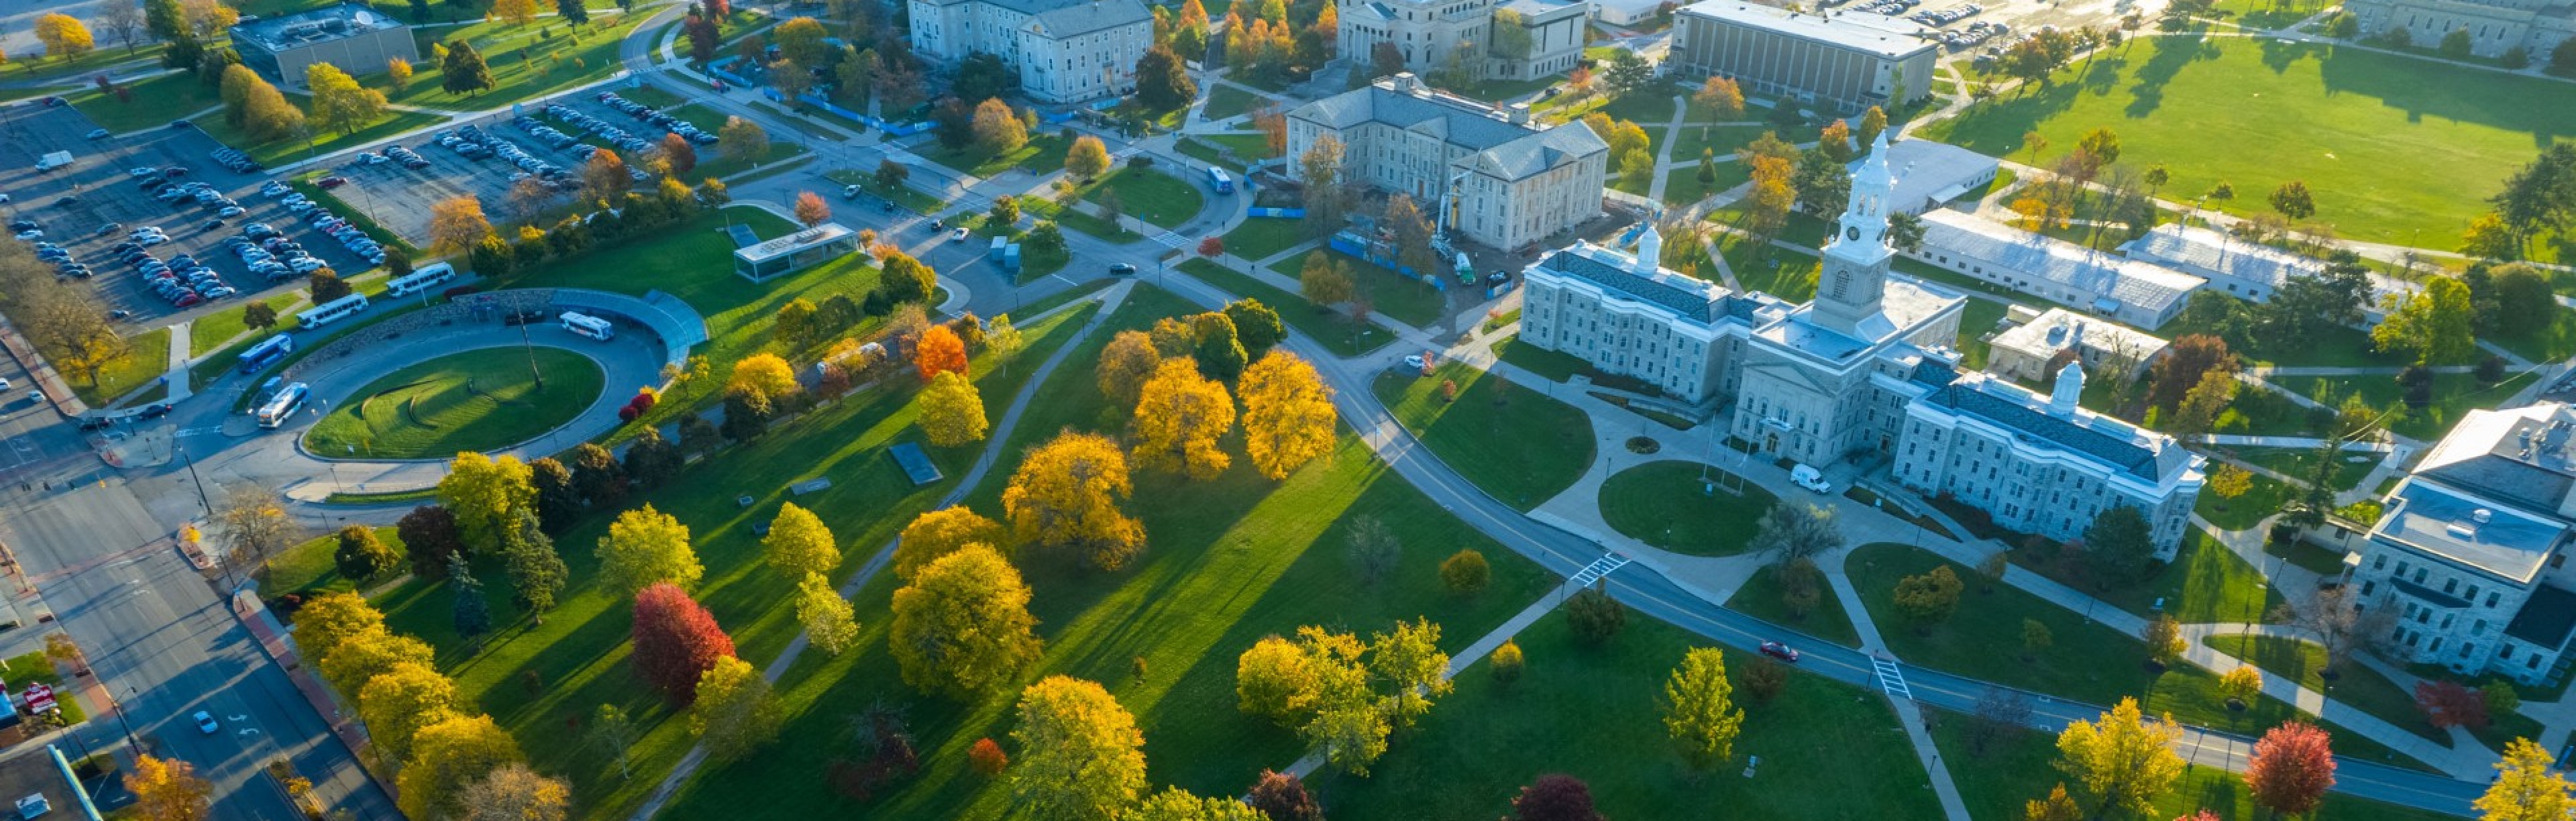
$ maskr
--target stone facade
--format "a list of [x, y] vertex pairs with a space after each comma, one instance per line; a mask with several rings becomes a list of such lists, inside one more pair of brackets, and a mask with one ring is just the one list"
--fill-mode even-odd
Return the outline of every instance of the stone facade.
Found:
[[1853, 11], [1806, 13], [1739, 0], [1711, 0], [1683, 7], [1676, 14], [1666, 66], [1670, 73], [1689, 78], [1720, 76], [1737, 80], [1749, 96], [1790, 99], [1836, 112], [1857, 112], [1872, 106], [1898, 107], [1928, 97], [1939, 48], [1910, 22], [1869, 12]]
[[1342, 169], [1346, 179], [1410, 197], [1456, 235], [1494, 248], [1510, 249], [1542, 241], [1601, 213], [1608, 145], [1579, 121], [1541, 129], [1528, 124], [1525, 106], [1506, 111], [1425, 87], [1410, 74], [1400, 75], [1299, 107], [1286, 114], [1289, 176], [1300, 174], [1303, 155], [1319, 140], [1330, 136], [1344, 147]]
[[1945, 495], [1986, 512], [1998, 526], [2061, 541], [2079, 539], [2100, 514], [2118, 505], [2136, 508], [2150, 525], [2158, 559], [2171, 560], [2189, 529], [2190, 515], [2204, 481], [2204, 460], [2168, 436], [2138, 428], [2078, 407], [2084, 380], [2083, 365], [2074, 362], [2059, 371], [2052, 394], [2044, 398], [2012, 384], [1980, 374], [1965, 375], [1907, 407], [1902, 448], [1896, 452], [1891, 474], [1899, 483], [1928, 497]]
[[2355, 15], [2363, 36], [2382, 36], [2393, 28], [2405, 28], [2413, 45], [2433, 48], [2454, 31], [2468, 31], [2473, 55], [2495, 58], [2519, 47], [2534, 65], [2546, 64], [2555, 47], [2576, 35], [2576, 0], [2356, 0], [2345, 7]]
[[928, 60], [952, 65], [975, 53], [992, 53], [1018, 74], [1022, 92], [1036, 101], [1051, 103], [1080, 103], [1134, 92], [1134, 69], [1152, 41], [1151, 15], [1139, 0], [911, 0], [911, 43], [914, 53]]
[[[1577, 64], [1583, 47], [1585, 3], [1562, 0], [1336, 0], [1336, 56], [1356, 67], [1372, 67], [1375, 47], [1381, 43], [1393, 44], [1404, 59], [1404, 71], [1426, 75], [1443, 67], [1460, 49], [1482, 79], [1531, 80], [1570, 71]], [[1507, 53], [1497, 34], [1506, 19], [1515, 19], [1529, 46], [1524, 53]]]

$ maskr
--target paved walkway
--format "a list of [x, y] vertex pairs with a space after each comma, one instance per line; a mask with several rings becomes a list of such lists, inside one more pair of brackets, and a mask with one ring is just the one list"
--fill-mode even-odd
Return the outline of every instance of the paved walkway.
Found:
[[[1970, 816], [1937, 747], [1927, 729], [1920, 705], [1910, 698], [1887, 691], [1883, 681], [1882, 693], [1888, 697], [1915, 753], [1926, 769], [1930, 784], [1949, 821], [1969, 821]], [[1849, 616], [1862, 644], [1862, 650], [1874, 657], [1895, 658], [1883, 641], [1860, 596], [1852, 586], [1844, 568], [1843, 556], [1831, 556], [1825, 564], [1827, 583], [1845, 613]]]

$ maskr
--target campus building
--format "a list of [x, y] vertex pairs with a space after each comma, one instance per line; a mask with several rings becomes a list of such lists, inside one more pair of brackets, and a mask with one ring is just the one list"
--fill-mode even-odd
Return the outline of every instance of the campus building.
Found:
[[1891, 471], [1897, 482], [1925, 496], [1944, 496], [1986, 512], [1999, 527], [2061, 541], [2079, 539], [2100, 514], [2118, 505], [2136, 508], [2150, 525], [2158, 559], [2169, 560], [2175, 555], [2204, 481], [2205, 458], [2189, 451], [2172, 438], [2079, 407], [2085, 374], [2081, 363], [2068, 364], [2057, 373], [2051, 394], [2045, 397], [1987, 374], [1962, 374], [1907, 406], [1903, 447], [1895, 453]]
[[[2132, 259], [2159, 265], [2205, 279], [2209, 287], [2251, 302], [2264, 302], [2293, 277], [2323, 275], [2329, 263], [2211, 229], [2166, 223], [2120, 246], [2121, 252]], [[2371, 286], [2370, 311], [2390, 296], [2412, 294], [2419, 286], [2374, 272], [2367, 274]]]
[[1927, 97], [1939, 48], [1925, 28], [1903, 19], [1862, 11], [1810, 13], [1740, 0], [1709, 0], [1683, 7], [1676, 14], [1666, 66], [1671, 74], [1692, 78], [1720, 76], [1736, 80], [1748, 96], [1790, 100], [1835, 112], [1858, 112], [1871, 106], [1896, 107]]
[[1986, 371], [2008, 379], [2035, 382], [2048, 378], [2045, 367], [2063, 351], [2072, 350], [2088, 374], [2104, 374], [2109, 368], [2124, 368], [2128, 377], [2138, 376], [2170, 346], [2166, 340], [2096, 317], [2090, 317], [2054, 307], [2027, 322], [1995, 335], [1989, 342], [1990, 351]]
[[2467, 675], [2494, 673], [2536, 685], [2558, 674], [2576, 617], [2576, 570], [2567, 567], [2566, 549], [2576, 528], [2576, 407], [2550, 402], [2520, 408], [2470, 411], [2383, 499], [2384, 512], [2360, 547], [2352, 578], [2366, 607], [2386, 608], [2395, 623], [2386, 647], [2400, 662], [2436, 664]]
[[976, 53], [994, 54], [1018, 74], [1022, 92], [1034, 100], [1051, 103], [1076, 103], [1133, 93], [1135, 65], [1152, 43], [1152, 15], [1139, 0], [910, 0], [910, 42], [915, 55], [951, 66]]
[[2162, 266], [2100, 251], [1951, 210], [1933, 209], [1920, 215], [1926, 232], [1919, 249], [1907, 253], [1914, 259], [2020, 293], [2150, 330], [2158, 328], [2182, 311], [2190, 293], [2206, 284], [2204, 279]]
[[1601, 371], [1651, 382], [1668, 395], [1695, 405], [1735, 393], [1735, 364], [1753, 327], [1773, 323], [1786, 314], [1788, 304], [1761, 292], [1737, 294], [1720, 285], [1690, 277], [1659, 267], [1661, 238], [1650, 224], [1637, 240], [1635, 255], [1581, 241], [1551, 254], [1524, 271], [1520, 342], [1577, 356]]
[[2365, 36], [2382, 36], [2395, 27], [2405, 29], [2414, 45], [2433, 48], [2454, 31], [2467, 31], [2472, 54], [2493, 59], [2519, 47], [2533, 64], [2546, 63], [2557, 45], [2576, 35], [2576, 0], [2355, 0], [2344, 7], [2356, 17], [2359, 32]]
[[[1925, 139], [1901, 139], [1888, 144], [1885, 162], [1898, 179], [1889, 204], [1891, 212], [1917, 215], [1975, 191], [1982, 191], [1994, 182], [2001, 168], [1997, 159], [1960, 147]], [[1865, 157], [1848, 164], [1848, 170], [1857, 173]]]
[[825, 223], [818, 226], [734, 250], [736, 274], [756, 282], [800, 270], [859, 251], [858, 235], [839, 223]]
[[1461, 47], [1482, 78], [1509, 80], [1537, 79], [1569, 71], [1579, 62], [1583, 45], [1586, 3], [1563, 0], [1334, 0], [1337, 17], [1335, 40], [1336, 56], [1354, 66], [1372, 66], [1375, 47], [1382, 43], [1393, 45], [1404, 58], [1404, 70], [1421, 76], [1443, 67]]
[[1298, 176], [1303, 154], [1321, 138], [1331, 137], [1344, 146], [1342, 172], [1346, 179], [1410, 197], [1458, 236], [1499, 250], [1539, 242], [1600, 214], [1608, 151], [1606, 142], [1579, 121], [1542, 129], [1529, 123], [1526, 105], [1506, 110], [1430, 89], [1406, 73], [1292, 109], [1286, 116], [1288, 175]]
[[409, 27], [364, 5], [346, 4], [239, 23], [231, 28], [231, 40], [243, 63], [286, 89], [304, 91], [306, 67], [316, 63], [328, 63], [352, 75], [361, 77], [386, 71], [391, 59], [399, 58], [416, 64], [420, 59]]

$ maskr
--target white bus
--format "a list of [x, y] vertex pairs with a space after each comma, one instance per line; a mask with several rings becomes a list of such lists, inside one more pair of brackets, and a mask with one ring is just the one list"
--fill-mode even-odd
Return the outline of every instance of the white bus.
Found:
[[309, 394], [309, 386], [305, 383], [298, 382], [286, 385], [257, 410], [257, 417], [260, 428], [275, 429], [290, 421], [296, 412], [301, 409]]
[[438, 263], [417, 270], [411, 274], [391, 280], [387, 284], [386, 296], [404, 296], [420, 292], [453, 279], [456, 273], [450, 263]]
[[318, 328], [365, 310], [370, 304], [364, 295], [354, 293], [329, 303], [301, 312], [297, 316], [301, 328], [307, 330]]
[[607, 341], [614, 338], [614, 331], [612, 323], [604, 318], [568, 311], [560, 315], [562, 327], [570, 332], [599, 341]]

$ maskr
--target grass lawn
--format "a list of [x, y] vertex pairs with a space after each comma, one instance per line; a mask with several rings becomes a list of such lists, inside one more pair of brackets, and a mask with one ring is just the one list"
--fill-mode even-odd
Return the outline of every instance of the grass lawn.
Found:
[[1715, 467], [1692, 461], [1666, 460], [1637, 465], [1612, 475], [1603, 482], [1599, 494], [1601, 516], [1616, 531], [1654, 546], [1690, 555], [1729, 556], [1746, 552], [1757, 531], [1757, 520], [1779, 500], [1774, 494]]
[[1201, 113], [1201, 121], [1216, 121], [1253, 111], [1265, 105], [1276, 105], [1277, 101], [1230, 85], [1218, 84], [1212, 87]]
[[[56, 699], [62, 710], [66, 725], [78, 725], [87, 719], [86, 711], [71, 692], [65, 686], [52, 660], [47, 657], [41, 649], [32, 652], [0, 661], [0, 678], [4, 678], [13, 687], [23, 689], [27, 684], [42, 683], [57, 689]], [[104, 650], [88, 649], [92, 658], [104, 654]]]
[[[1255, 262], [1270, 257], [1298, 244], [1313, 239], [1303, 219], [1262, 218], [1249, 218], [1222, 237], [1227, 253]], [[1302, 271], [1289, 274], [1296, 277]]]
[[979, 177], [991, 177], [1015, 168], [1041, 174], [1061, 169], [1069, 143], [1060, 134], [1042, 131], [1030, 134], [1027, 142], [1017, 149], [996, 155], [972, 144], [952, 149], [932, 143], [923, 147], [922, 156], [957, 171]]
[[[64, 380], [81, 400], [94, 409], [104, 409], [112, 402], [164, 375], [168, 365], [169, 329], [163, 326], [124, 338], [129, 351], [101, 366], [93, 381], [88, 375], [71, 368], [63, 371]], [[66, 361], [64, 357], [48, 351], [48, 358], [57, 362]]]
[[[2472, 374], [2437, 373], [2434, 378], [2431, 404], [2421, 410], [2411, 408], [2390, 423], [2390, 430], [2400, 435], [2428, 441], [2439, 439], [2471, 409], [2489, 408], [2514, 395], [2533, 378], [2530, 374], [2515, 374], [2492, 386], [2478, 382]], [[2387, 408], [2400, 403], [2403, 390], [2391, 375], [2330, 377], [2271, 377], [2266, 380], [2332, 406], [2340, 403], [2344, 397], [2357, 394], [2374, 407]]]
[[1170, 174], [1128, 163], [1090, 186], [1083, 196], [1085, 200], [1098, 203], [1105, 191], [1115, 191], [1125, 214], [1166, 229], [1177, 228], [1196, 216], [1204, 200], [1194, 185]]
[[[190, 331], [190, 349], [192, 357], [202, 357], [208, 352], [227, 345], [231, 340], [249, 330], [242, 320], [245, 308], [236, 307], [210, 313], [192, 320]], [[288, 307], [302, 301], [299, 293], [289, 292], [269, 297], [262, 302], [278, 312], [281, 318], [289, 317]]]
[[[268, 562], [266, 572], [259, 582], [260, 595], [270, 597], [290, 593], [314, 594], [319, 592], [354, 589], [355, 583], [339, 573], [334, 559], [339, 541], [335, 532], [319, 536], [275, 554]], [[376, 538], [399, 554], [404, 548], [396, 527], [373, 527]]]
[[1986, 336], [1998, 332], [1998, 326], [2008, 313], [2008, 304], [2000, 301], [1971, 297], [1964, 305], [1956, 344], [1962, 355], [1962, 366], [1972, 369], [1983, 369], [1991, 358], [1991, 344]]
[[2232, 531], [2248, 530], [2258, 526], [2263, 518], [2279, 512], [2282, 506], [2296, 497], [2300, 489], [2260, 473], [2251, 473], [2249, 490], [2232, 500], [2215, 493], [2203, 493], [2195, 502], [2195, 513], [2217, 527]]
[[[416, 577], [375, 597], [394, 629], [432, 643], [463, 695], [513, 732], [538, 766], [573, 781], [576, 805], [591, 819], [619, 818], [629, 814], [691, 745], [685, 724], [635, 680], [626, 662], [630, 601], [598, 585], [593, 547], [612, 517], [598, 512], [578, 521], [556, 539], [572, 581], [541, 626], [517, 611], [504, 591], [507, 577], [496, 560], [476, 565], [476, 573], [490, 585], [497, 633], [472, 644], [451, 628], [449, 585]], [[693, 547], [707, 572], [695, 593], [733, 637], [741, 655], [759, 665], [777, 656], [801, 629], [787, 606], [795, 584], [764, 566], [754, 526], [773, 518], [790, 484], [817, 477], [833, 480], [831, 488], [795, 499], [821, 516], [845, 548], [841, 573], [853, 570], [954, 481], [917, 487], [904, 478], [885, 451], [899, 441], [918, 440], [910, 382], [863, 391], [696, 462], [672, 483], [627, 499], [627, 506], [650, 504], [691, 526]], [[648, 732], [633, 749], [635, 778], [622, 782], [566, 728], [586, 719], [604, 702], [625, 706]], [[1066, 342], [1087, 308], [1022, 327], [1029, 340], [1021, 361], [1038, 361]], [[988, 407], [1002, 407], [1031, 369], [1002, 370], [987, 356], [978, 356], [971, 371]], [[971, 448], [931, 450], [949, 477], [965, 471]], [[882, 590], [872, 606], [859, 612], [862, 623], [881, 632], [887, 621]], [[800, 786], [819, 785], [820, 755], [793, 770]], [[755, 497], [749, 508], [734, 501], [742, 493]]]
[[[2239, 460], [2303, 479], [2311, 472], [2313, 457], [2317, 454], [2313, 449], [2245, 446], [2223, 448], [2224, 453]], [[2339, 490], [2354, 490], [2383, 458], [2383, 454], [2368, 452], [2344, 452], [2336, 458], [2334, 470], [2329, 479], [2329, 484]]]
[[2294, 681], [2309, 689], [2328, 694], [2331, 698], [2446, 747], [2451, 743], [2447, 732], [2435, 729], [2425, 721], [2410, 692], [2376, 671], [2360, 663], [2345, 663], [2332, 683], [2324, 679], [2326, 653], [2323, 647], [2313, 642], [2283, 636], [2231, 635], [2204, 638], [2206, 646], [2255, 665], [2268, 675]]
[[1263, 160], [1275, 158], [1279, 155], [1270, 149], [1266, 135], [1258, 134], [1227, 133], [1223, 134], [1205, 135], [1203, 139], [1232, 151], [1235, 155], [1251, 160]]
[[[2343, 327], [2334, 328], [2311, 333], [2295, 340], [2254, 338], [2250, 347], [2234, 350], [2246, 363], [2290, 367], [2402, 367], [2413, 363], [2411, 358], [2374, 351], [2366, 330]], [[2191, 334], [2208, 333], [2208, 328], [2179, 319], [2149, 333], [2170, 340]]]
[[1341, 253], [1318, 247], [1271, 264], [1269, 269], [1293, 278], [1301, 277], [1307, 257], [1316, 254], [1327, 254], [1338, 263], [1349, 268], [1359, 292], [1367, 297], [1374, 312], [1418, 328], [1427, 328], [1442, 321], [1447, 313], [1445, 293], [1425, 283], [1408, 278], [1390, 269]]
[[1758, 569], [1725, 603], [1726, 608], [1841, 645], [1856, 648], [1861, 645], [1857, 632], [1838, 598], [1828, 590], [1821, 590], [1816, 605], [1803, 617], [1793, 614], [1783, 602], [1776, 566], [1767, 565]]
[[[413, 30], [421, 59], [415, 63], [415, 74], [404, 90], [392, 90], [389, 76], [381, 71], [361, 79], [370, 87], [386, 91], [391, 102], [447, 110], [486, 110], [532, 99], [563, 89], [603, 78], [619, 70], [618, 53], [621, 40], [648, 15], [637, 13], [594, 13], [591, 23], [576, 30], [548, 18], [523, 26], [499, 22], [483, 22], [454, 28]], [[430, 59], [432, 42], [452, 42], [469, 41], [485, 60], [494, 81], [493, 88], [461, 95], [443, 90], [443, 70]]]
[[1751, 239], [1740, 234], [1720, 233], [1715, 239], [1720, 251], [1740, 283], [1747, 289], [1765, 292], [1792, 302], [1802, 302], [1813, 299], [1821, 267], [1820, 258], [1814, 255], [1777, 246], [1757, 247]]
[[[1588, 418], [1573, 407], [1468, 366], [1454, 362], [1438, 366], [1429, 378], [1395, 371], [1378, 376], [1373, 391], [1403, 425], [1457, 472], [1498, 500], [1526, 512], [1572, 485], [1588, 467], [1594, 455], [1594, 435]], [[1460, 387], [1455, 402], [1442, 400], [1440, 386], [1452, 380]]]
[[1276, 309], [1285, 323], [1340, 356], [1356, 356], [1376, 349], [1394, 340], [1394, 334], [1375, 323], [1352, 323], [1348, 314], [1309, 302], [1302, 296], [1275, 287], [1253, 277], [1230, 270], [1204, 258], [1192, 257], [1179, 263], [1180, 270], [1240, 297], [1252, 298]]
[[825, 173], [827, 178], [844, 185], [858, 185], [872, 195], [891, 200], [901, 207], [919, 214], [933, 214], [945, 208], [947, 204], [937, 198], [914, 189], [907, 185], [888, 187], [879, 183], [874, 174], [845, 169]]
[[1224, 168], [1239, 174], [1247, 170], [1244, 164], [1224, 153], [1214, 145], [1200, 140], [1194, 137], [1182, 137], [1175, 140], [1174, 147], [1181, 154], [1195, 158], [1214, 166]]
[[219, 111], [191, 120], [197, 127], [224, 144], [246, 152], [262, 164], [275, 166], [325, 154], [347, 147], [367, 144], [402, 133], [444, 122], [446, 117], [425, 112], [388, 110], [387, 116], [366, 127], [350, 133], [315, 131], [310, 144], [293, 136], [265, 142], [256, 141], [245, 132], [228, 124]]
[[1672, 153], [1672, 159], [1677, 163], [1695, 163], [1701, 158], [1703, 149], [1713, 151], [1715, 156], [1722, 159], [1731, 158], [1736, 151], [1758, 139], [1762, 134], [1774, 130], [1767, 126], [1735, 126], [1685, 125], [1680, 131]]
[[[1981, 755], [1971, 749], [1966, 738], [1969, 719], [1956, 713], [1933, 712], [1932, 734], [1972, 817], [1983, 819], [2021, 819], [2025, 801], [2045, 797], [2052, 786], [2067, 779], [2053, 764], [2057, 757], [2054, 734], [2022, 731], [1987, 747]], [[2156, 818], [2178, 817], [2207, 807], [2225, 818], [2248, 819], [2265, 818], [2241, 776], [2218, 767], [2193, 767], [2178, 779], [2174, 789], [2156, 802]], [[2314, 818], [2338, 821], [2443, 821], [2453, 816], [2401, 807], [2330, 792]]]
[[[1231, 471], [1204, 483], [1157, 475], [1139, 476], [1136, 497], [1162, 503], [1129, 505], [1150, 535], [1152, 546], [1128, 568], [1108, 573], [1088, 570], [1061, 554], [1032, 551], [1020, 555], [1046, 655], [1022, 680], [1058, 673], [1099, 681], [1135, 716], [1146, 739], [1150, 781], [1213, 795], [1241, 790], [1261, 769], [1283, 767], [1304, 750], [1291, 731], [1239, 713], [1233, 684], [1236, 656], [1262, 637], [1311, 623], [1367, 633], [1401, 618], [1425, 617], [1444, 626], [1443, 647], [1459, 649], [1543, 593], [1554, 579], [1449, 517], [1375, 460], [1354, 437], [1344, 436], [1334, 460], [1310, 465], [1280, 483], [1258, 478], [1239, 455]], [[778, 684], [790, 719], [779, 745], [735, 763], [711, 768], [675, 797], [674, 817], [985, 819], [1012, 815], [1009, 786], [971, 774], [965, 752], [979, 737], [1003, 738], [1013, 725], [1017, 686], [965, 700], [920, 697], [900, 682], [885, 646], [892, 578], [881, 575], [855, 599], [863, 631], [855, 650], [835, 659], [808, 652]], [[1016, 464], [1019, 448], [1050, 438], [1063, 427], [1109, 431], [1124, 427], [1100, 395], [1090, 364], [1112, 333], [1197, 309], [1163, 292], [1141, 288], [1050, 378], [999, 463]], [[924, 769], [863, 805], [835, 796], [822, 781], [826, 761], [852, 753], [847, 716], [880, 699], [903, 709]], [[1348, 523], [1364, 516], [1385, 521], [1405, 547], [1398, 569], [1374, 587], [1355, 583], [1343, 549]], [[1478, 548], [1496, 562], [1494, 585], [1477, 597], [1461, 599], [1443, 593], [1434, 566], [1459, 548]], [[992, 515], [1008, 471], [997, 470], [967, 498], [969, 506]], [[1426, 733], [1395, 740], [1401, 750]]]
[[[2147, 713], [2171, 713], [2181, 722], [2252, 735], [2298, 715], [2295, 708], [2267, 696], [2240, 712], [2228, 710], [2215, 673], [2182, 662], [2161, 673], [2149, 671], [2143, 641], [2008, 585], [1989, 585], [1972, 570], [1908, 545], [1881, 543], [1860, 547], [1847, 558], [1846, 571], [1890, 649], [1906, 661], [2009, 686], [2098, 705], [2109, 705], [2124, 697], [2137, 697]], [[1927, 631], [1918, 630], [1894, 608], [1892, 591], [1898, 579], [1946, 565], [1968, 585], [1953, 616]], [[2360, 736], [2336, 732], [2337, 749], [2385, 762], [2403, 758]], [[2036, 620], [2050, 629], [2054, 643], [2024, 659], [2023, 627], [2025, 620]]]
[[2520, 335], [2491, 334], [2484, 339], [2527, 359], [2542, 362], [2560, 361], [2576, 355], [2576, 312], [2563, 309], [2553, 312], [2551, 324]]
[[[530, 348], [499, 347], [449, 354], [398, 369], [347, 397], [323, 397], [339, 403], [306, 433], [303, 444], [308, 451], [327, 458], [443, 458], [465, 451], [492, 451], [527, 441], [574, 419], [601, 396], [605, 376], [596, 363], [580, 353], [553, 347]], [[543, 379], [532, 379], [531, 364]]]
[[2037, 164], [2046, 165], [2075, 146], [2080, 133], [2104, 125], [2119, 131], [2124, 162], [2134, 167], [2165, 165], [2174, 176], [2166, 190], [2188, 195], [2227, 180], [2240, 194], [2235, 200], [2210, 203], [2242, 216], [2266, 208], [2266, 195], [2284, 182], [2298, 179], [2318, 193], [2317, 216], [2349, 239], [2404, 243], [2421, 236], [2456, 237], [2510, 173], [2532, 159], [2535, 145], [2576, 130], [2576, 89], [2565, 84], [2334, 46], [2218, 38], [2147, 37], [2090, 64], [2058, 73], [2055, 85], [1977, 105], [1958, 118], [1929, 126], [1926, 134], [1991, 155], [2027, 160], [2020, 137], [2034, 129], [2049, 141]]
[[2265, 584], [2254, 566], [2195, 528], [2187, 533], [2172, 562], [2153, 566], [2151, 575], [2140, 581], [2123, 584], [2094, 582], [2078, 563], [2056, 561], [2057, 556], [2033, 557], [2028, 549], [2013, 552], [2018, 564], [2090, 594], [2119, 608], [2141, 616], [2152, 616], [2160, 599], [2165, 612], [2186, 623], [2231, 621], [2256, 622], [2283, 600]]
[[1704, 182], [1699, 178], [1699, 168], [1696, 159], [1687, 165], [1678, 165], [1668, 173], [1663, 201], [1678, 206], [1691, 204], [1731, 189], [1749, 180], [1749, 169], [1742, 163], [1722, 161], [1711, 166], [1711, 180]]
[[100, 127], [119, 133], [162, 127], [175, 120], [183, 119], [205, 109], [222, 104], [217, 89], [199, 82], [192, 71], [158, 76], [124, 86], [131, 93], [126, 101], [92, 88], [65, 97], [67, 101]]
[[[1920, 761], [1911, 753], [1885, 698], [1816, 675], [1793, 673], [1779, 696], [1757, 703], [1738, 684], [1737, 701], [1746, 716], [1733, 750], [1737, 759], [1711, 774], [1692, 773], [1673, 751], [1654, 704], [1667, 677], [1689, 648], [1707, 645], [1679, 628], [1633, 614], [1625, 630], [1599, 649], [1574, 641], [1562, 612], [1539, 620], [1518, 637], [1528, 663], [1521, 681], [1499, 686], [1481, 665], [1462, 672], [1454, 693], [1436, 705], [1417, 730], [1400, 738], [1367, 778], [1329, 777], [1314, 782], [1336, 821], [1482, 821], [1508, 815], [1518, 789], [1544, 773], [1564, 772], [1587, 782], [1601, 814], [1612, 819], [1701, 818], [1788, 819], [1935, 819], [1941, 816]], [[1739, 680], [1754, 657], [1727, 651], [1729, 676]], [[1760, 756], [1759, 775], [1749, 780], [1738, 776], [1746, 756]], [[1711, 815], [1679, 810], [1692, 806], [1724, 809]]]
[[[1651, 395], [1661, 392], [1659, 386], [1637, 378], [1603, 372], [1571, 354], [1543, 349], [1534, 345], [1519, 343], [1516, 334], [1497, 341], [1495, 347], [1499, 359], [1561, 384], [1578, 375], [1584, 376], [1596, 385]], [[1674, 425], [1678, 429], [1686, 429], [1688, 425]]]
[[[47, 78], [58, 78], [85, 83], [101, 69], [127, 64], [135, 71], [156, 70], [160, 67], [157, 60], [163, 44], [155, 43], [141, 46], [130, 53], [123, 47], [107, 45], [111, 38], [103, 27], [94, 31], [94, 50], [65, 60], [34, 55], [10, 55], [11, 60], [0, 64], [0, 80], [25, 81]], [[210, 48], [223, 43], [207, 43]]]

